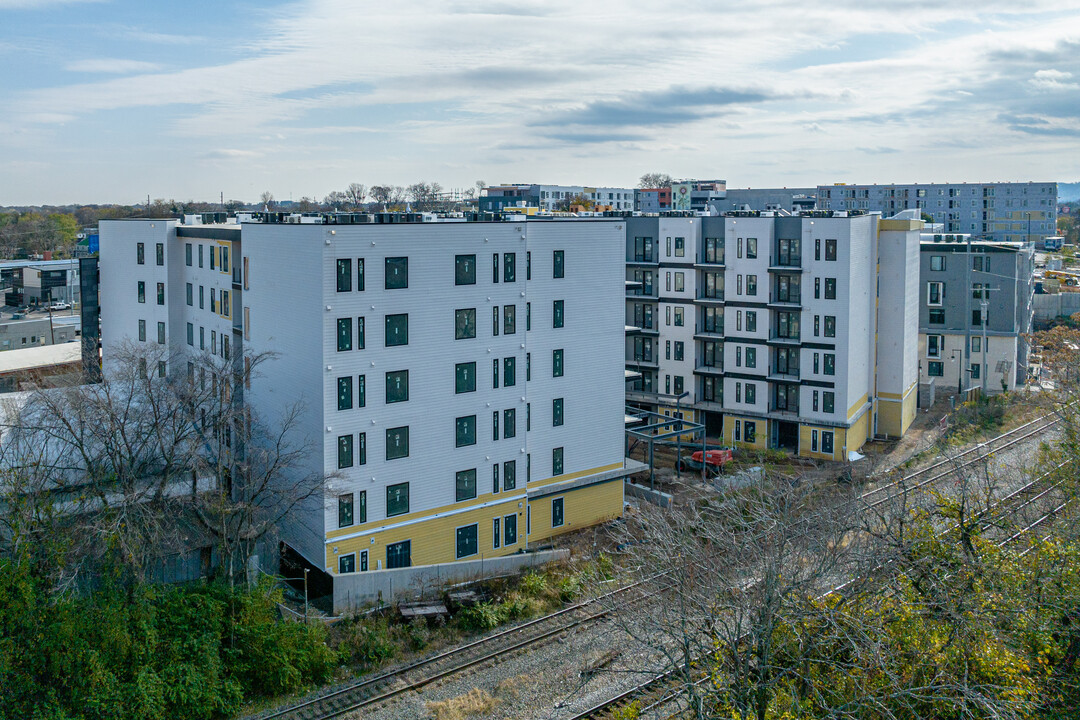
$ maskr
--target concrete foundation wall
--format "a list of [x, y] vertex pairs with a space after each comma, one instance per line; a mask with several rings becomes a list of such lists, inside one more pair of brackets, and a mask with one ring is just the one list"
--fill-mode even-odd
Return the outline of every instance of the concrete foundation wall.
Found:
[[1080, 293], [1071, 293], [1045, 294], [1037, 294], [1033, 296], [1034, 316], [1036, 320], [1048, 321], [1060, 316], [1069, 316], [1080, 311]]
[[350, 611], [380, 598], [386, 603], [394, 599], [409, 600], [437, 594], [445, 585], [469, 580], [518, 572], [524, 569], [569, 558], [570, 550], [558, 549], [491, 558], [405, 568], [337, 575], [334, 578], [333, 612], [337, 614]]

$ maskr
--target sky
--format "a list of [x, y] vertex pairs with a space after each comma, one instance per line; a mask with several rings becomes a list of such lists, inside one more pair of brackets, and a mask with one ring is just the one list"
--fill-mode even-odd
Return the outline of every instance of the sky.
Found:
[[680, 0], [608, 0], [517, 3], [491, 0], [409, 0], [399, 3], [341, 0], [280, 2], [88, 0], [0, 0], [0, 204], [135, 203], [151, 198], [256, 200], [267, 189], [279, 200], [316, 197], [358, 181], [366, 185], [436, 181], [448, 188], [514, 182], [634, 187], [643, 172], [665, 172], [677, 177], [727, 180], [729, 187], [790, 187], [837, 183], [1040, 181], [1080, 180], [1080, 0], [830, 0]]

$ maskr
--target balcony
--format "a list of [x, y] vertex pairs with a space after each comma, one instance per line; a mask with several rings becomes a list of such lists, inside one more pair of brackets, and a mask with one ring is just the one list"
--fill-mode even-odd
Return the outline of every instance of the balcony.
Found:
[[792, 383], [798, 383], [800, 380], [800, 373], [798, 368], [789, 368], [783, 371], [778, 370], [775, 368], [770, 368], [768, 373], [767, 380], [771, 382]]
[[631, 258], [627, 258], [626, 263], [629, 266], [644, 267], [654, 267], [659, 265], [659, 256], [641, 255], [637, 255]]
[[770, 334], [768, 342], [771, 344], [790, 345], [799, 345], [801, 341], [799, 333], [784, 335], [780, 335], [774, 332]]
[[635, 283], [632, 281], [627, 281], [626, 294], [626, 299], [657, 300], [658, 296], [655, 286], [644, 287], [639, 283]]
[[771, 296], [768, 304], [769, 308], [782, 309], [798, 310], [802, 308], [801, 301], [801, 295], [789, 293], [786, 297], [774, 299]]
[[790, 404], [786, 407], [777, 407], [774, 403], [770, 403], [769, 410], [770, 415], [779, 416], [783, 418], [790, 417], [797, 417], [799, 414], [799, 409], [797, 404], [792, 405]]
[[625, 325], [625, 335], [646, 335], [659, 336], [659, 331], [657, 328], [643, 325]]
[[708, 330], [696, 331], [694, 335], [694, 339], [706, 340], [723, 341], [725, 338], [722, 328], [718, 330]]
[[713, 262], [705, 260], [693, 264], [696, 269], [709, 270], [724, 270], [726, 267], [726, 262], [721, 258], [720, 260]]
[[625, 365], [629, 367], [640, 367], [656, 369], [658, 368], [658, 360], [644, 357], [638, 357], [640, 358], [625, 359]]
[[697, 364], [694, 370], [694, 374], [707, 375], [711, 375], [718, 376], [723, 375], [723, 365], [715, 365]]
[[779, 273], [783, 273], [800, 274], [804, 272], [804, 268], [802, 268], [800, 261], [795, 264], [787, 264], [771, 263], [768, 268], [768, 272]]
[[718, 305], [724, 303], [724, 295], [722, 292], [717, 295], [712, 295], [698, 294], [695, 300], [698, 302], [703, 304]]

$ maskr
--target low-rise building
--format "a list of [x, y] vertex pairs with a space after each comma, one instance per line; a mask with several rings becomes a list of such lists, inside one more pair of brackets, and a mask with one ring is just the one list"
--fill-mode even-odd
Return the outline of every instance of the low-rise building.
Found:
[[635, 190], [628, 188], [548, 185], [538, 184], [508, 184], [488, 186], [478, 200], [478, 207], [481, 212], [497, 212], [517, 206], [536, 207], [545, 212], [568, 211], [575, 198], [582, 198], [593, 204], [596, 208], [618, 211], [634, 211]]
[[794, 214], [810, 211], [816, 209], [816, 188], [753, 188], [735, 189], [727, 188], [724, 198], [711, 201], [710, 206], [716, 214], [734, 211], [781, 211]]

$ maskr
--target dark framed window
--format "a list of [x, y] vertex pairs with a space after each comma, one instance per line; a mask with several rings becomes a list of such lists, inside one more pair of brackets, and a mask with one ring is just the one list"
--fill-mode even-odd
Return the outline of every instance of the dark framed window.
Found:
[[359, 433], [358, 438], [358, 450], [357, 465], [366, 465], [366, 433]]
[[504, 517], [504, 546], [510, 546], [517, 543], [517, 514], [512, 514]]
[[754, 274], [748, 274], [746, 277], [746, 294], [752, 296], [757, 296], [757, 276]]
[[564, 398], [555, 398], [553, 401], [553, 426], [562, 426], [564, 421], [563, 413], [564, 411]]
[[140, 242], [137, 245], [137, 264], [141, 265], [145, 264], [145, 247], [144, 243]]
[[824, 318], [824, 337], [835, 337], [836, 333], [836, 320], [835, 316], [830, 316], [826, 315]]
[[353, 380], [351, 376], [346, 376], [337, 378], [337, 408], [339, 411], [344, 410], [349, 410], [353, 408]]
[[527, 280], [531, 280], [531, 251], [526, 253], [527, 267]]
[[749, 443], [754, 443], [756, 440], [756, 422], [746, 421], [744, 424], [744, 440]]
[[507, 439], [512, 438], [516, 436], [516, 409], [507, 409], [503, 411], [503, 436]]
[[157, 322], [157, 330], [158, 344], [164, 345], [166, 343], [166, 339], [165, 322]]
[[385, 346], [388, 347], [408, 345], [408, 313], [404, 314], [385, 315]]
[[499, 306], [495, 305], [492, 309], [492, 336], [499, 336], [499, 324], [500, 320], [499, 315]]
[[825, 352], [823, 360], [823, 371], [825, 375], [835, 375], [835, 354]]
[[476, 308], [455, 309], [455, 339], [468, 339], [476, 337]]
[[455, 392], [459, 393], [476, 392], [476, 362], [468, 362], [455, 364]]
[[456, 529], [456, 558], [458, 559], [478, 554], [478, 524], [473, 524]]
[[194, 346], [194, 327], [192, 323], [186, 323], [186, 334], [187, 344], [190, 346]]
[[563, 250], [555, 250], [553, 253], [553, 278], [564, 278], [565, 274], [565, 254]]
[[385, 377], [385, 402], [388, 404], [392, 403], [405, 402], [409, 400], [409, 370], [387, 371]]
[[352, 350], [353, 331], [352, 330], [352, 318], [337, 318], [337, 351], [347, 351]]
[[387, 257], [384, 263], [385, 268], [384, 285], [385, 289], [403, 289], [408, 288], [408, 257]]
[[508, 305], [503, 307], [503, 332], [507, 335], [516, 333], [516, 305]]
[[455, 497], [458, 502], [477, 498], [477, 473], [476, 469], [468, 469], [470, 470], [458, 471], [456, 474], [456, 484]]
[[336, 259], [336, 292], [352, 292], [352, 261], [349, 259]]
[[825, 239], [825, 261], [837, 261], [837, 239]]
[[193, 263], [192, 243], [185, 243], [185, 262], [186, 266], [191, 267]]
[[553, 328], [560, 328], [564, 327], [564, 300], [553, 300]]
[[758, 242], [757, 238], [748, 238], [746, 240], [746, 255], [747, 259], [756, 259], [758, 255]]
[[387, 517], [395, 516], [405, 514], [409, 512], [409, 482], [387, 485], [386, 492], [386, 513]]
[[496, 390], [499, 386], [499, 370], [500, 364], [498, 359], [493, 359], [492, 370], [492, 388]]
[[931, 256], [931, 271], [944, 271], [946, 268], [946, 261], [945, 256]]
[[390, 428], [385, 431], [385, 437], [386, 451], [385, 456], [386, 460], [398, 459], [408, 457], [409, 453], [409, 426], [400, 426], [402, 427]]
[[357, 258], [357, 291], [365, 291], [365, 262], [363, 258]]
[[492, 437], [493, 441], [499, 441], [499, 411], [495, 410], [492, 414]]
[[339, 508], [338, 527], [341, 528], [352, 526], [354, 523], [354, 497], [352, 493], [339, 496]]
[[386, 550], [386, 569], [406, 568], [411, 566], [411, 540], [407, 540], [387, 545]]
[[352, 435], [338, 436], [338, 469], [353, 467], [354, 463], [354, 439]]
[[825, 299], [836, 299], [836, 278], [825, 278]]
[[493, 544], [493, 549], [498, 549], [501, 545], [501, 518], [495, 517], [497, 518], [493, 518], [493, 528], [492, 532]]
[[553, 377], [562, 377], [564, 373], [564, 349], [555, 349], [553, 352]]
[[138, 321], [138, 337], [139, 341], [146, 341], [146, 322], [143, 318]]
[[504, 387], [516, 386], [516, 357], [509, 357], [503, 359], [503, 381]]
[[157, 305], [165, 305], [165, 287], [164, 283], [160, 282], [157, 285]]
[[495, 494], [499, 493], [500, 489], [499, 484], [499, 464], [495, 463], [492, 467], [493, 467], [493, 486], [492, 493]]
[[339, 557], [339, 574], [348, 574], [356, 571], [356, 553], [351, 553]]
[[189, 306], [193, 306], [193, 287], [192, 283], [186, 283], [186, 304]]
[[558, 447], [553, 449], [552, 472], [553, 476], [557, 476], [563, 474], [564, 460], [564, 447]]
[[828, 413], [834, 413], [835, 393], [831, 391], [823, 391], [822, 401], [823, 403], [823, 412]]
[[979, 363], [971, 363], [970, 373], [972, 380], [980, 379], [980, 374], [981, 368]]
[[357, 317], [357, 350], [363, 350], [366, 346], [366, 325], [364, 317]]
[[492, 283], [498, 283], [499, 281], [500, 270], [499, 265], [499, 253], [494, 253], [492, 257]]
[[943, 377], [944, 373], [944, 366], [942, 361], [928, 361], [928, 375], [931, 377]]
[[164, 243], [156, 243], [155, 249], [155, 253], [156, 265], [160, 266], [164, 265]]
[[552, 500], [552, 511], [551, 515], [552, 527], [561, 527], [564, 523], [564, 498], [556, 498]]
[[476, 414], [469, 416], [455, 418], [455, 439], [456, 447], [462, 447], [476, 445]]
[[832, 454], [834, 451], [834, 433], [830, 431], [831, 432], [822, 432], [821, 442], [822, 453]]
[[526, 331], [531, 331], [531, 302], [526, 302]]
[[516, 253], [504, 253], [503, 258], [503, 281], [509, 283], [516, 282]]
[[503, 463], [503, 490], [512, 490], [516, 488], [516, 460], [511, 460]]
[[357, 378], [357, 407], [360, 408], [366, 407], [366, 375], [359, 375]]
[[472, 285], [476, 284], [476, 254], [455, 255], [455, 285]]
[[531, 381], [531, 353], [526, 353], [526, 381]]
[[198, 267], [203, 269], [204, 265], [204, 246], [201, 244], [199, 244], [198, 249]]

